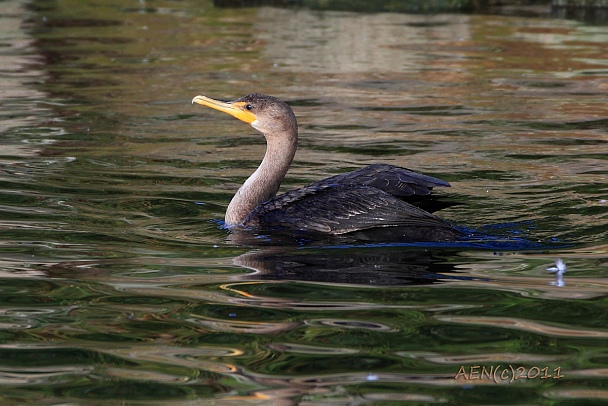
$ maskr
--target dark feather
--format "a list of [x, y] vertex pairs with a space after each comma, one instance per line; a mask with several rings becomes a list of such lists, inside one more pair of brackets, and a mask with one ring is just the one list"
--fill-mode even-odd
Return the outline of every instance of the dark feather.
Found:
[[314, 184], [318, 186], [332, 185], [366, 185], [374, 187], [396, 196], [426, 195], [430, 194], [433, 187], [450, 187], [449, 183], [440, 179], [415, 172], [408, 169], [386, 164], [373, 164], [354, 171], [334, 176], [320, 181]]
[[440, 237], [430, 239], [454, 239], [457, 233], [447, 222], [417, 207], [402, 200], [401, 197], [416, 195], [428, 196], [434, 186], [449, 186], [448, 182], [391, 165], [375, 164], [349, 173], [338, 175], [276, 197], [254, 209], [243, 223], [248, 226], [274, 230], [281, 229], [295, 229], [326, 234], [345, 234], [363, 230], [393, 227], [400, 229], [399, 233], [403, 234], [404, 230], [424, 229], [422, 233], [427, 236], [429, 229], [438, 229]]

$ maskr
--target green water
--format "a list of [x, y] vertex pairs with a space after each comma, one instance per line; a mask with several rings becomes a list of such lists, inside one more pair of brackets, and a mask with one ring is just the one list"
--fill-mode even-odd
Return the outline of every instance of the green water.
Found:
[[[607, 27], [566, 20], [501, 16], [374, 14], [307, 10], [303, 8], [214, 8], [211, 1], [80, 0], [32, 1], [0, 0], [0, 304], [0, 404], [222, 404], [604, 404], [608, 396], [608, 204]], [[405, 166], [449, 181], [453, 187], [436, 193], [458, 204], [440, 212], [441, 217], [484, 238], [452, 244], [355, 244], [338, 242], [294, 243], [265, 236], [239, 240], [220, 227], [231, 195], [257, 166], [264, 152], [264, 139], [248, 126], [221, 113], [189, 103], [198, 94], [227, 100], [253, 91], [280, 96], [292, 105], [300, 123], [300, 148], [282, 189], [287, 190], [377, 161]], [[546, 269], [560, 256], [568, 267], [561, 287]]]

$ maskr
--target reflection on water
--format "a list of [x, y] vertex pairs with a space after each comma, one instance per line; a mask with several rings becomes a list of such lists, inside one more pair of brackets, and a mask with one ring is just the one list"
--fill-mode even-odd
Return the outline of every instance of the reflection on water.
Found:
[[[65, 0], [57, 2], [0, 1], [0, 86], [0, 369], [3, 403], [136, 403], [173, 404], [214, 400], [223, 404], [252, 403], [492, 403], [498, 398], [508, 403], [600, 402], [606, 398], [607, 191], [605, 94], [606, 90], [605, 28], [562, 20], [466, 15], [363, 14], [273, 8], [215, 9], [211, 2]], [[441, 210], [441, 216], [484, 237], [452, 244], [370, 244], [286, 241], [254, 235], [238, 241], [219, 225], [232, 194], [258, 164], [265, 150], [262, 138], [244, 124], [190, 107], [191, 97], [199, 93], [229, 99], [254, 90], [289, 100], [300, 121], [300, 148], [283, 190], [375, 162], [401, 165], [449, 180], [453, 188], [436, 192], [457, 205]], [[524, 368], [526, 373], [562, 371], [557, 379], [456, 379], [458, 372], [475, 368]], [[558, 257], [567, 264], [567, 273], [547, 273]]]
[[427, 249], [408, 249], [404, 247], [378, 247], [354, 250], [344, 249], [311, 249], [292, 251], [276, 247], [252, 251], [234, 258], [232, 263], [256, 271], [247, 278], [267, 280], [293, 280], [323, 282], [331, 284], [338, 283], [397, 286], [402, 285], [433, 284], [444, 278], [449, 279], [459, 277], [455, 275], [448, 275], [454, 272], [453, 267], [433, 258], [433, 254]]
[[[259, 21], [257, 26], [259, 39], [269, 43], [262, 51], [264, 58], [277, 64], [277, 68], [291, 72], [318, 73], [331, 72], [335, 74], [397, 72], [405, 76], [412, 70], [416, 71], [426, 62], [440, 56], [429, 54], [427, 48], [429, 35], [441, 44], [441, 41], [451, 41], [464, 42], [470, 39], [470, 27], [467, 23], [471, 17], [463, 15], [445, 15], [422, 17], [426, 24], [420, 27], [421, 17], [416, 15], [390, 14], [347, 14], [334, 19], [321, 18], [316, 14], [305, 11], [279, 10], [267, 8], [259, 11]], [[452, 49], [445, 47], [444, 56], [458, 60], [463, 58], [463, 54], [451, 53]], [[406, 46], [415, 52], [399, 52]], [[369, 85], [374, 86], [375, 79], [371, 77]], [[367, 106], [375, 100], [365, 99]], [[279, 38], [283, 41], [274, 40]]]

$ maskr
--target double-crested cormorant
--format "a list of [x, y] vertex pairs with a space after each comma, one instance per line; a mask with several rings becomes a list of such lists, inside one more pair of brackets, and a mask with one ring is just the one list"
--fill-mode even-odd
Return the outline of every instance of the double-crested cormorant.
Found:
[[347, 173], [334, 176], [295, 190], [276, 196], [278, 190], [294, 157], [297, 147], [298, 131], [296, 118], [291, 108], [283, 101], [275, 97], [252, 93], [227, 103], [203, 96], [195, 96], [192, 101], [227, 113], [249, 124], [264, 135], [267, 142], [267, 149], [261, 164], [239, 189], [228, 206], [225, 217], [225, 225], [229, 227], [241, 226], [266, 230], [296, 230], [329, 235], [351, 235], [365, 239], [384, 239], [408, 241], [449, 241], [458, 238], [459, 232], [442, 219], [406, 201], [415, 201], [429, 195], [434, 186], [450, 187], [448, 182], [388, 164], [375, 164]]

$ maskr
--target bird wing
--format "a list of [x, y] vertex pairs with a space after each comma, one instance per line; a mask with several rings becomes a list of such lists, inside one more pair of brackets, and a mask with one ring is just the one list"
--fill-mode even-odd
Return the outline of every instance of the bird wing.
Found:
[[316, 183], [318, 187], [334, 185], [367, 185], [383, 191], [395, 196], [404, 197], [416, 195], [421, 196], [429, 195], [434, 187], [450, 187], [449, 183], [440, 179], [415, 172], [408, 169], [386, 164], [373, 164], [354, 171], [334, 176]]
[[320, 182], [276, 197], [254, 209], [245, 220], [244, 225], [258, 227], [264, 229], [297, 229], [328, 234], [343, 234], [359, 230], [390, 226], [413, 227], [431, 227], [452, 228], [449, 224], [439, 218], [384, 191], [368, 185], [330, 185]]

